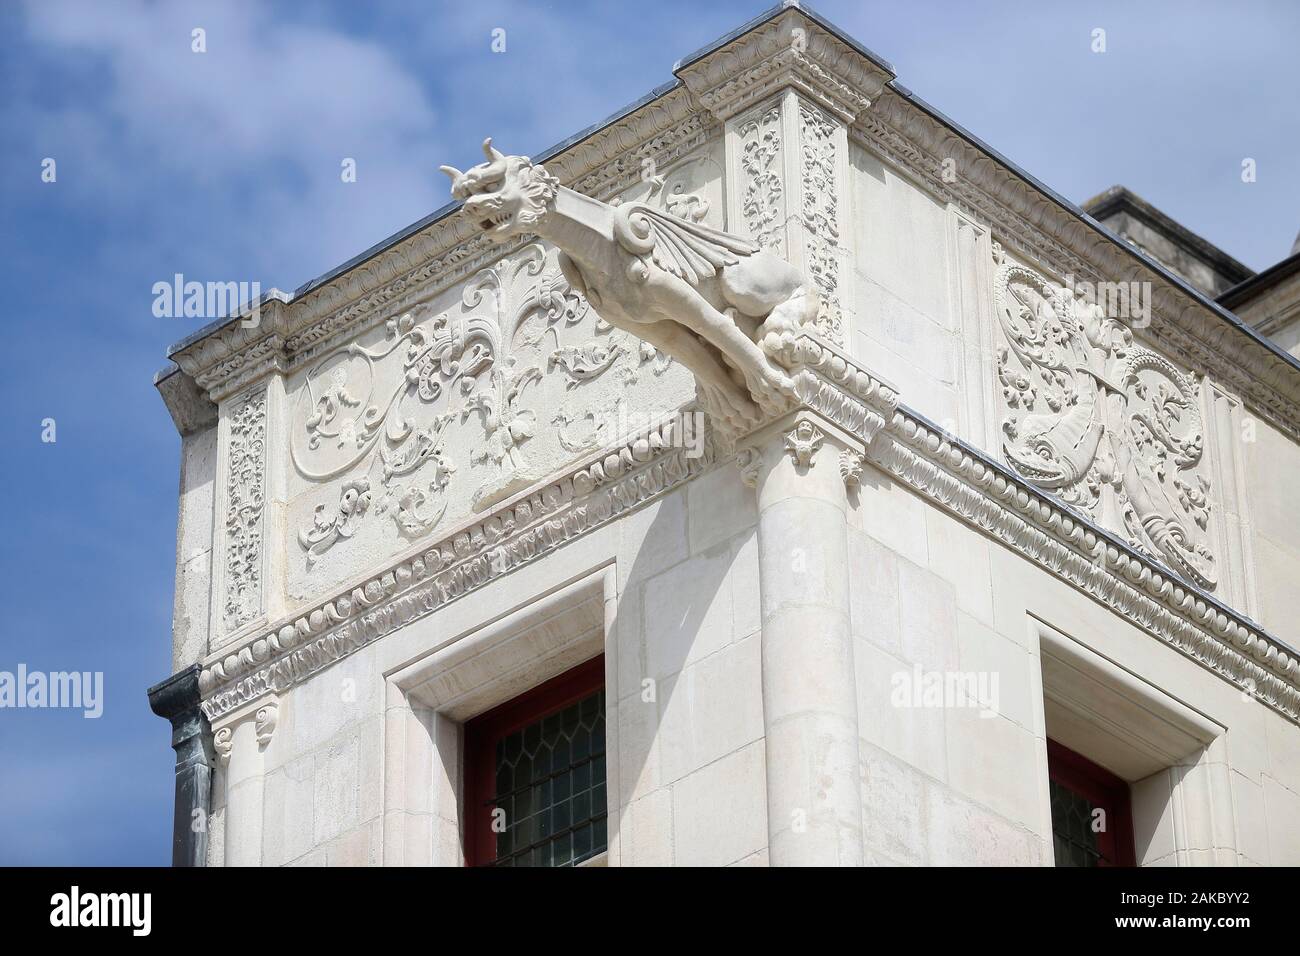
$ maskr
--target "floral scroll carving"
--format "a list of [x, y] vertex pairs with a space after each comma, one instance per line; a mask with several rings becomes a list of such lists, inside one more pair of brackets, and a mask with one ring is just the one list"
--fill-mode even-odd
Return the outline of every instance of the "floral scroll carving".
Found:
[[[447, 508], [447, 491], [457, 468], [445, 449], [450, 426], [478, 418], [484, 438], [471, 455], [471, 464], [495, 464], [495, 474], [473, 493], [474, 507], [483, 507], [537, 477], [530, 472], [525, 446], [536, 430], [535, 414], [526, 407], [525, 392], [543, 378], [540, 366], [519, 364], [513, 352], [538, 353], [547, 335], [556, 336], [553, 357], [561, 353], [556, 328], [576, 324], [587, 316], [588, 304], [548, 262], [544, 247], [534, 243], [475, 275], [463, 290], [461, 308], [420, 320], [411, 312], [388, 320], [384, 342], [368, 347], [352, 342], [325, 355], [306, 375], [293, 425], [292, 458], [299, 475], [319, 484], [348, 474], [332, 501], [317, 504], [311, 525], [300, 530], [297, 536], [309, 568], [329, 549], [353, 537], [371, 514], [391, 518], [401, 536], [415, 538], [435, 528]], [[396, 376], [390, 356], [401, 355]]]
[[737, 130], [741, 138], [740, 163], [744, 178], [741, 196], [741, 213], [749, 233], [761, 247], [777, 254], [782, 254], [784, 218], [782, 212], [784, 184], [781, 169], [782, 140], [780, 106], [773, 105], [752, 118], [740, 124]]
[[227, 459], [225, 534], [225, 568], [223, 618], [227, 632], [235, 630], [259, 616], [262, 606], [263, 531], [266, 461], [267, 400], [265, 390], [258, 387], [241, 398], [230, 419]]
[[843, 321], [840, 293], [841, 258], [838, 203], [837, 160], [835, 139], [836, 123], [820, 110], [801, 102], [799, 109], [802, 157], [802, 216], [806, 239], [806, 268], [821, 294], [822, 307], [816, 321], [818, 330], [835, 342], [843, 342]]
[[1164, 562], [1196, 586], [1211, 589], [1218, 579], [1209, 540], [1210, 484], [1200, 468], [1204, 438], [1196, 377], [1182, 373], [1165, 358], [1135, 342], [1131, 329], [1076, 293], [1049, 282], [1033, 271], [1002, 259], [1001, 249], [995, 249], [999, 265], [995, 286], [995, 306], [1004, 344], [997, 349], [997, 372], [1004, 404], [1003, 451], [1008, 463], [1025, 478], [1081, 510], [1105, 527], [1123, 533], [1136, 549]]

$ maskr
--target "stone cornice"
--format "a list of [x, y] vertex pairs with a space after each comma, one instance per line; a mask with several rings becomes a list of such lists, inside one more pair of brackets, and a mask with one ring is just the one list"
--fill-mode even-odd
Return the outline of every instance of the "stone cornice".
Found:
[[[1300, 371], [1291, 362], [1248, 334], [1176, 283], [1128, 245], [1115, 242], [1033, 184], [896, 90], [885, 90], [871, 110], [859, 116], [850, 133], [853, 140], [905, 170], [929, 190], [989, 225], [999, 241], [1058, 279], [1068, 272], [1078, 280], [1150, 283], [1153, 295], [1151, 324], [1137, 334], [1238, 393], [1246, 403], [1292, 438], [1300, 438]], [[943, 175], [947, 160], [955, 162], [956, 178]]]
[[596, 454], [563, 476], [507, 502], [486, 516], [454, 531], [337, 594], [208, 658], [198, 679], [205, 714], [214, 722], [237, 710], [243, 711], [265, 696], [285, 690], [354, 651], [659, 496], [708, 469], [714, 459], [711, 442], [700, 457], [688, 456], [674, 430], [680, 421], [676, 418], [648, 433]]
[[841, 428], [868, 443], [892, 421], [899, 404], [899, 396], [895, 389], [855, 363], [847, 354], [813, 333], [805, 332], [784, 337], [773, 359], [790, 371], [800, 406], [813, 409]]

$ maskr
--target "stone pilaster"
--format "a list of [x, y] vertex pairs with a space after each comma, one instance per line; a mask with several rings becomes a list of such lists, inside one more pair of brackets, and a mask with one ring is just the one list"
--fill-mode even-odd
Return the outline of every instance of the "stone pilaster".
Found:
[[176, 753], [172, 864], [178, 867], [205, 866], [208, 846], [208, 821], [211, 804], [211, 784], [214, 755], [212, 735], [207, 719], [200, 708], [199, 677], [201, 667], [194, 665], [148, 689], [149, 704], [154, 713], [170, 722], [172, 727], [172, 746]]
[[263, 839], [263, 817], [265, 793], [265, 754], [279, 719], [279, 700], [272, 696], [221, 721], [214, 734], [214, 746], [223, 772], [221, 778], [225, 795], [225, 843], [224, 866], [257, 866], [261, 864]]
[[812, 411], [799, 410], [760, 430], [742, 443], [740, 457], [743, 477], [757, 489], [759, 512], [758, 535], [760, 587], [762, 679], [768, 804], [769, 860], [774, 865], [859, 865], [862, 861], [862, 820], [858, 754], [859, 740], [853, 647], [849, 613], [849, 573], [846, 475], [853, 479], [864, 448], [860, 441]]

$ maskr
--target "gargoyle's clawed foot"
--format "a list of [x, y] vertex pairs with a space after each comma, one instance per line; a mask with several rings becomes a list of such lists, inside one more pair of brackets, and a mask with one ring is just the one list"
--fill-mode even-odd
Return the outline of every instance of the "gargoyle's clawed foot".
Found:
[[737, 392], [700, 384], [700, 391], [709, 410], [738, 432], [744, 432], [757, 426], [764, 419], [764, 413], [756, 404]]
[[746, 376], [748, 390], [755, 403], [761, 408], [765, 416], [773, 416], [784, 412], [797, 397], [793, 382], [784, 372], [774, 367], [765, 365], [758, 373]]
[[816, 293], [801, 287], [787, 300], [777, 305], [761, 324], [755, 337], [756, 343], [765, 354], [771, 357], [779, 355], [792, 344], [801, 328], [814, 326], [820, 307], [820, 299]]

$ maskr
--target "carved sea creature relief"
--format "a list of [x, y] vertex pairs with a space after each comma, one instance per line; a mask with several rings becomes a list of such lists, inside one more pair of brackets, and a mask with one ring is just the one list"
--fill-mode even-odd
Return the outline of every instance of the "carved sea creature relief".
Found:
[[1210, 512], [1209, 482], [1198, 468], [1203, 454], [1203, 431], [1196, 378], [1135, 341], [1132, 331], [1119, 319], [1108, 317], [1102, 307], [1026, 268], [1002, 260], [995, 283], [996, 311], [1005, 344], [997, 350], [997, 368], [1005, 405], [1003, 452], [1009, 464], [1025, 478], [1083, 510], [1105, 527], [1123, 533], [1136, 548], [1163, 561], [1195, 585], [1211, 590], [1218, 580], [1207, 532]]
[[769, 357], [791, 333], [817, 318], [820, 303], [797, 269], [752, 241], [674, 215], [645, 201], [610, 205], [563, 187], [545, 168], [522, 156], [506, 156], [484, 141], [486, 161], [465, 172], [446, 166], [441, 168], [452, 180], [452, 195], [464, 202], [464, 214], [492, 240], [500, 243], [516, 235], [535, 234], [560, 248], [559, 265], [571, 285], [589, 300], [607, 322], [632, 334], [684, 364], [694, 375], [706, 404], [717, 417], [737, 430], [750, 429], [768, 415], [784, 409], [795, 393], [788, 375]]

